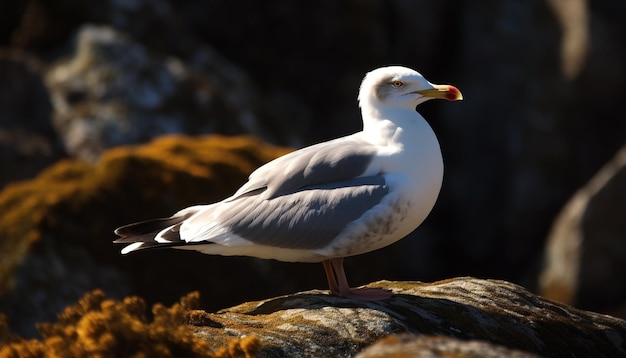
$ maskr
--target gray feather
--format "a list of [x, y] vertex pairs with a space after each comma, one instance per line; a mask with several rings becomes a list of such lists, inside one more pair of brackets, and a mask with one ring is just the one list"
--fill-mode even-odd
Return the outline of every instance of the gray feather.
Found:
[[264, 198], [272, 198], [299, 190], [304, 187], [315, 185], [340, 181], [354, 178], [363, 174], [368, 167], [376, 153], [376, 147], [370, 143], [356, 137], [349, 137], [318, 144], [304, 148], [281, 157], [261, 167], [251, 174], [250, 179], [237, 193], [234, 197], [256, 190], [266, 188], [266, 192], [263, 194]]
[[[314, 249], [323, 247], [329, 243], [350, 223], [378, 204], [389, 190], [382, 175], [356, 178], [333, 183], [305, 187], [295, 192], [265, 200], [260, 197], [244, 197], [231, 202], [226, 210], [219, 206], [215, 206], [215, 210], [223, 210], [215, 219], [225, 228], [245, 239], [258, 244], [295, 249]], [[210, 210], [202, 215], [212, 215], [216, 213]], [[202, 216], [193, 219], [202, 221]]]

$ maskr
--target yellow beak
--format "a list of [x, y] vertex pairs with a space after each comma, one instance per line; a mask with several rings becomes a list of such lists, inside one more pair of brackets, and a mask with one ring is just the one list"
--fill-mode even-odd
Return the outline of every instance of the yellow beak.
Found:
[[461, 93], [456, 87], [450, 85], [434, 85], [434, 88], [425, 90], [418, 91], [414, 92], [423, 96], [428, 97], [434, 98], [445, 99], [451, 101], [455, 101], [464, 99]]

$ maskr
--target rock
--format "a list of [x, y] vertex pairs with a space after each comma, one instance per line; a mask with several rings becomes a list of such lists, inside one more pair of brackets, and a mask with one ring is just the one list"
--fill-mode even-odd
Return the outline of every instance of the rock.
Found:
[[[543, 356], [597, 356], [614, 357], [626, 354], [626, 321], [552, 302], [530, 293], [521, 287], [504, 281], [478, 279], [466, 277], [431, 283], [378, 281], [367, 286], [390, 288], [395, 294], [391, 299], [371, 302], [349, 300], [328, 295], [325, 291], [310, 291], [254, 302], [250, 302], [214, 313], [198, 311], [191, 315], [196, 337], [201, 337], [214, 346], [223, 346], [227, 340], [238, 337], [253, 335], [260, 339], [262, 347], [258, 357], [350, 357], [381, 338], [392, 334], [407, 333], [441, 337], [458, 343], [447, 343], [448, 350], [485, 351], [493, 355], [504, 350], [521, 351]], [[434, 339], [421, 338], [430, 341], [429, 346], [444, 344]], [[522, 357], [531, 354], [515, 353]]]
[[540, 279], [540, 293], [549, 298], [588, 309], [599, 310], [614, 314], [626, 314], [621, 306], [626, 308], [626, 243], [624, 239], [626, 235], [626, 145], [584, 186], [578, 190], [566, 205], [555, 221], [547, 242], [545, 264]]
[[[242, 297], [257, 297], [261, 293], [275, 291], [282, 281], [297, 284], [297, 273], [283, 273], [279, 265], [271, 265], [269, 261], [218, 257], [167, 250], [159, 250], [147, 255], [121, 256], [121, 246], [111, 244], [115, 237], [112, 230], [123, 224], [153, 217], [168, 216], [186, 206], [219, 200], [233, 193], [254, 168], [290, 150], [269, 145], [249, 137], [219, 137], [165, 137], [141, 147], [121, 147], [110, 151], [95, 165], [76, 160], [62, 161], [47, 169], [33, 180], [10, 185], [0, 193], [0, 242], [0, 311], [10, 313], [10, 324], [20, 334], [33, 335], [34, 322], [51, 319], [60, 310], [88, 291], [99, 287], [113, 297], [136, 293], [154, 302], [172, 302], [182, 294], [200, 287], [205, 299], [203, 305], [216, 308], [241, 302]], [[321, 282], [324, 278], [321, 267], [316, 267]], [[250, 286], [256, 286], [258, 292], [250, 296]]]
[[462, 277], [433, 283], [379, 281], [369, 285], [394, 290], [394, 297], [381, 301], [360, 301], [330, 296], [327, 291], [311, 290], [242, 304], [213, 313], [199, 309], [199, 294], [193, 291], [168, 308], [161, 304], [154, 304], [151, 315], [147, 314], [145, 301], [138, 297], [127, 297], [119, 301], [109, 299], [99, 290], [85, 294], [78, 302], [64, 309], [55, 322], [37, 324], [42, 340], [22, 338], [7, 330], [5, 318], [0, 315], [0, 340], [6, 344], [0, 350], [1, 356], [16, 357], [22, 352], [53, 353], [59, 356], [76, 357], [90, 356], [95, 352], [103, 356], [157, 355], [163, 357], [189, 356], [200, 357], [392, 357], [503, 357], [574, 356], [612, 357], [623, 356], [626, 352], [626, 321], [552, 302], [530, 293], [522, 287], [503, 281]]
[[[449, 226], [449, 217], [454, 216], [456, 225], [448, 230], [439, 244], [444, 252], [449, 247], [459, 247], [460, 266], [472, 267], [472, 275], [494, 274], [513, 281], [534, 284], [545, 239], [553, 219], [572, 192], [589, 178], [623, 144], [626, 124], [619, 116], [623, 95], [611, 91], [626, 81], [625, 67], [617, 61], [626, 62], [626, 52], [616, 49], [625, 36], [612, 37], [626, 8], [623, 4], [615, 7], [578, 6], [580, 1], [531, 1], [523, 5], [509, 0], [484, 2], [477, 6], [468, 4], [457, 13], [465, 20], [456, 23], [463, 38], [462, 60], [458, 62], [458, 84], [465, 96], [462, 106], [445, 106], [440, 134], [446, 166], [446, 177], [440, 202], [442, 215], [438, 224], [439, 229]], [[572, 58], [564, 63], [560, 49], [571, 45], [579, 49], [572, 53]], [[571, 33], [572, 24], [562, 21], [576, 21], [576, 33]], [[591, 41], [590, 50], [585, 50], [587, 38]], [[598, 89], [588, 96], [590, 86]], [[567, 13], [572, 10], [584, 13]]]
[[161, 304], [154, 304], [150, 315], [146, 310], [145, 301], [135, 296], [118, 301], [107, 298], [101, 290], [95, 290], [84, 295], [77, 303], [67, 307], [57, 317], [56, 322], [42, 322], [37, 325], [37, 330], [43, 339], [25, 339], [9, 330], [4, 316], [0, 314], [0, 357], [8, 358], [27, 357], [62, 357], [71, 358], [94, 357], [165, 357], [248, 358], [255, 357], [260, 343], [256, 337], [234, 338], [223, 347], [211, 347], [204, 341], [194, 336], [191, 327], [186, 324], [190, 311], [198, 302], [198, 292], [191, 293], [181, 298], [179, 302], [168, 308]]
[[539, 357], [539, 356], [525, 352], [510, 349], [484, 341], [472, 340], [462, 340], [450, 337], [406, 334], [385, 337], [355, 356], [355, 358], [385, 358], [389, 357], [400, 358], [425, 357], [444, 357], [489, 358], [503, 357], [516, 358], [524, 358]]
[[119, 145], [144, 142], [163, 134], [180, 133], [197, 134], [216, 133], [229, 134], [254, 133], [268, 140], [278, 140], [280, 130], [273, 133], [260, 120], [264, 112], [259, 95], [244, 73], [206, 46], [197, 48], [193, 59], [195, 68], [179, 58], [155, 54], [128, 36], [109, 26], [82, 26], [77, 36], [75, 53], [68, 59], [55, 64], [47, 73], [46, 80], [54, 105], [54, 124], [62, 139], [69, 154], [87, 161], [95, 162], [105, 149]]

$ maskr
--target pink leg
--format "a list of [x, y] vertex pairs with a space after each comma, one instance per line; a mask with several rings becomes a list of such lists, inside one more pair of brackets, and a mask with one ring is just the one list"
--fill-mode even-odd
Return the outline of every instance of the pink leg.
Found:
[[336, 280], [331, 262], [331, 260], [326, 260], [322, 262], [324, 263], [323, 264], [331, 293], [340, 296], [339, 291], [340, 293], [339, 287]]
[[325, 260], [323, 263], [331, 293], [341, 297], [365, 300], [380, 300], [388, 298], [393, 295], [390, 291], [378, 288], [368, 288], [366, 287], [350, 288], [347, 280], [343, 266], [343, 258], [337, 258], [335, 259]]

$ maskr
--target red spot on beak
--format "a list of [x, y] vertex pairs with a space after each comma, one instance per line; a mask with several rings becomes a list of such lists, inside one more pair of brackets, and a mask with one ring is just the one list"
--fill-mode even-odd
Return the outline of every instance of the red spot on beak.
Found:
[[460, 91], [455, 87], [451, 85], [449, 85], [448, 88], [448, 90], [446, 94], [446, 98], [451, 101], [462, 99], [462, 96]]

